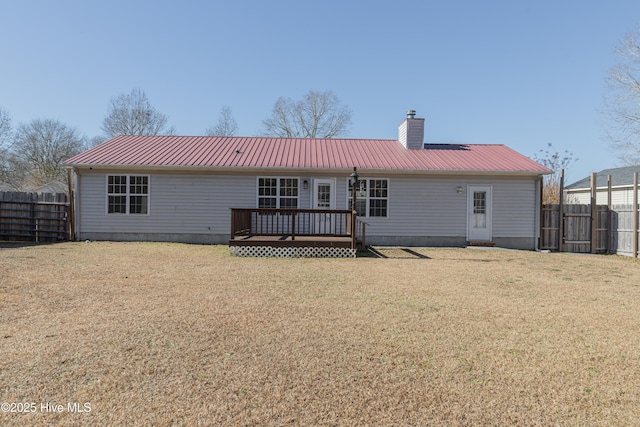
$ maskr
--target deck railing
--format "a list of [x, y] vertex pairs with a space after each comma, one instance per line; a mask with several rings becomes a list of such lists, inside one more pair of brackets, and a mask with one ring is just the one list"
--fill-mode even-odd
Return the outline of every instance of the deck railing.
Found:
[[353, 216], [353, 212], [349, 210], [303, 209], [247, 208], [231, 208], [231, 239], [255, 236], [285, 236], [295, 240], [296, 236], [325, 237], [352, 237], [354, 244], [357, 241], [364, 245], [366, 223]]

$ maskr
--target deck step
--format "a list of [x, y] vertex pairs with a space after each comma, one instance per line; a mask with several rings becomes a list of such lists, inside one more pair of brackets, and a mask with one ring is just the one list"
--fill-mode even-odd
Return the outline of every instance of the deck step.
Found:
[[491, 241], [468, 241], [468, 246], [490, 247], [495, 247], [496, 245], [496, 243]]

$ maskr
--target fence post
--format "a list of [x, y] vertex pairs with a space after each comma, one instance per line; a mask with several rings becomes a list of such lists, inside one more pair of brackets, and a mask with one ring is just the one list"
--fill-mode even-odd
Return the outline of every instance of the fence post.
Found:
[[633, 180], [633, 225], [633, 257], [636, 258], [638, 257], [638, 241], [639, 235], [638, 231], [639, 225], [638, 194], [638, 173], [634, 171]]
[[29, 193], [29, 197], [28, 197], [30, 205], [30, 235], [31, 233], [35, 237], [35, 241], [38, 242], [37, 221], [36, 217], [35, 206], [37, 201], [37, 197], [35, 201], [34, 198], [34, 193]]
[[538, 220], [539, 224], [538, 231], [537, 248], [540, 249], [543, 243], [543, 235], [544, 207], [543, 190], [544, 192], [544, 178], [540, 177], [537, 182], [538, 182], [539, 193], [538, 207], [539, 211]]
[[612, 203], [612, 176], [608, 175], [607, 181], [608, 191], [607, 189], [608, 194], [607, 198], [608, 202], [607, 207], [607, 248], [606, 253], [611, 255], [613, 246], [613, 227], [612, 220], [613, 222]]
[[559, 201], [559, 216], [558, 239], [558, 251], [561, 252], [563, 251], [564, 237], [564, 199], [563, 195], [564, 191], [564, 169], [562, 169], [560, 175], [560, 181], [559, 190], [560, 194]]
[[590, 244], [591, 248], [590, 252], [593, 254], [597, 253], [597, 187], [597, 176], [595, 172], [592, 172], [590, 182], [591, 189], [590, 206], [591, 225], [590, 238]]

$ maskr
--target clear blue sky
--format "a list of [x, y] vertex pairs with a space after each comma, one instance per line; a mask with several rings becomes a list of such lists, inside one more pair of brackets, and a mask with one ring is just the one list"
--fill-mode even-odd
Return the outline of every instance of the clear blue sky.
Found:
[[347, 0], [141, 1], [0, 0], [0, 106], [10, 113], [14, 126], [38, 118], [56, 118], [90, 137], [99, 135], [110, 98], [138, 87], [145, 91], [155, 108], [167, 115], [179, 134], [198, 135], [215, 123], [223, 105], [231, 107], [241, 135], [257, 135], [278, 96], [300, 98], [311, 89], [334, 91], [353, 111], [352, 138], [397, 138], [397, 126], [410, 108], [426, 119], [426, 142], [503, 143], [530, 157], [551, 142], [558, 151], [569, 150], [580, 159], [568, 172], [568, 182], [576, 181], [592, 171], [618, 166], [616, 155], [606, 143], [600, 110], [606, 93], [605, 76], [616, 60], [614, 50], [624, 35], [640, 25], [640, 0], [545, 0], [351, 1]]

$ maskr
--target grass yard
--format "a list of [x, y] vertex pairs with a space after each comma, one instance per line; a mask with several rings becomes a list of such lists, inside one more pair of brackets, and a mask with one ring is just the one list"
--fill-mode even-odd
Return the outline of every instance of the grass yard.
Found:
[[152, 243], [85, 242], [35, 246], [0, 244], [0, 402], [10, 403], [0, 413], [0, 425], [186, 425], [591, 425], [640, 425], [640, 262], [631, 258], [493, 250], [449, 249], [380, 250], [388, 258], [328, 259], [266, 259], [230, 257], [227, 247]]

